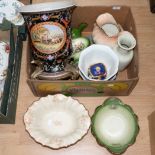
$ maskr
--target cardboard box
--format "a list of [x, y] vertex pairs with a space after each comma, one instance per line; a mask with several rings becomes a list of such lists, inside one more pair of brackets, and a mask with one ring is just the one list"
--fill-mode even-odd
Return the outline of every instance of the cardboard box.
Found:
[[[107, 82], [100, 81], [96, 82], [80, 80], [56, 81], [50, 81], [31, 79], [30, 76], [34, 70], [35, 68], [32, 67], [30, 63], [31, 61], [31, 51], [28, 51], [28, 67], [27, 65], [28, 71], [28, 79], [27, 81], [35, 96], [45, 96], [49, 94], [51, 94], [62, 93], [66, 95], [77, 96], [102, 96], [106, 95], [111, 96], [121, 95], [125, 96], [130, 94], [136, 85], [138, 81], [139, 77], [138, 76], [138, 44], [134, 50], [134, 57], [132, 61], [126, 70], [122, 72], [118, 73], [117, 79], [114, 81], [105, 81]], [[123, 29], [131, 32], [135, 37], [136, 39], [136, 30], [132, 13], [129, 7], [123, 6], [113, 6], [109, 7], [99, 6], [84, 6], [82, 7], [78, 6], [74, 11], [72, 21], [72, 25], [73, 27], [77, 27], [81, 22], [85, 22], [88, 23], [88, 27], [86, 28], [84, 33], [88, 35], [90, 35], [92, 31], [97, 16], [103, 13], [108, 12], [112, 14], [118, 23], [122, 25]]]
[[150, 140], [151, 154], [152, 155], [154, 155], [155, 153], [155, 146], [154, 148], [155, 140], [155, 131], [154, 133], [155, 129], [155, 111], [153, 112], [152, 112], [150, 116], [148, 118], [149, 122], [149, 126]]

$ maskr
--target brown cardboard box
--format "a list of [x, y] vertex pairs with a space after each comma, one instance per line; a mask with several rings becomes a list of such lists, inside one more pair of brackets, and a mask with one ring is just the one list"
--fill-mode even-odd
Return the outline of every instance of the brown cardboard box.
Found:
[[[48, 94], [62, 93], [67, 95], [76, 96], [101, 96], [106, 95], [110, 96], [117, 95], [129, 95], [137, 84], [139, 78], [138, 75], [138, 44], [134, 50], [134, 57], [132, 61], [126, 70], [122, 72], [118, 73], [117, 79], [114, 81], [99, 82], [95, 82], [80, 80], [72, 81], [74, 80], [62, 81], [50, 81], [31, 79], [30, 76], [31, 74], [34, 70], [30, 63], [31, 59], [30, 55], [31, 57], [30, 51], [28, 51], [28, 67], [27, 65], [28, 71], [28, 79], [27, 81], [35, 96], [45, 96]], [[73, 15], [72, 24], [73, 27], [77, 27], [81, 22], [85, 22], [88, 23], [88, 27], [86, 28], [84, 33], [90, 35], [92, 31], [97, 16], [103, 13], [108, 12], [112, 14], [118, 23], [122, 25], [123, 29], [129, 31], [136, 37], [136, 30], [132, 13], [129, 7], [123, 6], [113, 6], [109, 7], [99, 6], [84, 6], [82, 7], [78, 6], [74, 11]]]

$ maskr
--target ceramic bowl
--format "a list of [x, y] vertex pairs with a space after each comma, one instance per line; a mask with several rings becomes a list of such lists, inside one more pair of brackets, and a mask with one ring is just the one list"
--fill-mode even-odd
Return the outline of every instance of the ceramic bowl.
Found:
[[9, 54], [10, 50], [9, 52], [9, 47], [8, 43], [2, 42], [0, 42], [0, 80], [1, 80], [5, 79], [7, 71], [9, 58]]
[[[100, 81], [105, 81], [109, 80], [117, 74], [118, 70], [119, 61], [117, 56], [113, 50], [109, 47], [104, 45], [96, 45], [94, 44], [83, 50], [80, 55], [78, 67], [79, 67], [80, 72], [79, 72], [82, 76], [84, 80]], [[102, 63], [105, 66], [107, 74], [105, 78], [103, 80], [95, 79], [90, 78], [89, 75], [88, 76], [90, 66], [91, 66], [98, 63]]]
[[130, 145], [134, 144], [134, 143], [139, 132], [138, 118], [137, 116], [129, 105], [124, 104], [122, 101], [117, 98], [108, 98], [103, 104], [96, 108], [96, 109], [92, 117], [92, 124], [91, 129], [92, 133], [100, 145], [105, 147], [111, 152], [114, 154], [122, 154]]
[[45, 146], [47, 146], [53, 149], [59, 149], [65, 147], [67, 147], [74, 144], [78, 141], [82, 139], [84, 135], [86, 135], [90, 126], [90, 118], [88, 112], [82, 104], [70, 97], [67, 97], [61, 94], [56, 94], [58, 95], [48, 95], [47, 97], [43, 97], [36, 101], [30, 106], [28, 110], [24, 116], [24, 121], [26, 128], [26, 129], [34, 140], [41, 144]]

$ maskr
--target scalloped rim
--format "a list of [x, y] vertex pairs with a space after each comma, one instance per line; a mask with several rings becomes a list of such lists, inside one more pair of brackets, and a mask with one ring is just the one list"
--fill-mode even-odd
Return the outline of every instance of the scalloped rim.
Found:
[[71, 8], [76, 6], [76, 3], [72, 0], [65, 0], [61, 1], [48, 2], [44, 3], [39, 3], [28, 5], [26, 5], [20, 8], [19, 11], [22, 13], [33, 13], [46, 12], [59, 10]]
[[[106, 99], [103, 104], [99, 106], [96, 108], [94, 113], [91, 118], [91, 124], [92, 122], [91, 128], [91, 132], [93, 136], [94, 136], [96, 140], [99, 145], [104, 147], [112, 153], [117, 155], [120, 154], [124, 153], [127, 149], [129, 146], [133, 145], [136, 141], [136, 139], [140, 129], [138, 123], [138, 117], [134, 112], [133, 110], [129, 105], [125, 104], [119, 99], [115, 97], [111, 97], [107, 99]], [[130, 142], [127, 144], [123, 146], [125, 147], [116, 148], [112, 146], [109, 146], [100, 141], [97, 137], [95, 133], [94, 125], [93, 121], [94, 123], [94, 118], [96, 114], [99, 110], [107, 105], [109, 105], [111, 102], [111, 100], [118, 100], [116, 101], [115, 101], [117, 105], [123, 106], [125, 108], [131, 113], [135, 120], [136, 124], [135, 134], [134, 135]], [[115, 151], [116, 149], [116, 153]]]
[[27, 124], [25, 120], [27, 116], [26, 116], [29, 110], [30, 109], [34, 106], [36, 102], [37, 102], [42, 98], [45, 98], [49, 96], [60, 96], [58, 95], [65, 96], [67, 99], [67, 96], [61, 94], [57, 94], [55, 95], [49, 95], [45, 97], [41, 97], [41, 98], [35, 101], [31, 104], [24, 115], [24, 119], [23, 120], [25, 125], [25, 129], [29, 134], [35, 141], [43, 146], [45, 146], [54, 150], [57, 150], [62, 148], [66, 148], [70, 146], [74, 145], [78, 142], [84, 138], [84, 137], [88, 132], [90, 128], [91, 122], [90, 116], [88, 111], [83, 104], [82, 104], [76, 99], [71, 98], [73, 97], [69, 97], [73, 100], [76, 101], [81, 105], [82, 105], [85, 110], [87, 113], [89, 120], [88, 124], [89, 123], [88, 127], [85, 132], [85, 134], [79, 136], [82, 136], [73, 143], [69, 144], [68, 145], [56, 148], [48, 145], [44, 144], [41, 142], [35, 139], [36, 138], [32, 136], [31, 133], [27, 128]]

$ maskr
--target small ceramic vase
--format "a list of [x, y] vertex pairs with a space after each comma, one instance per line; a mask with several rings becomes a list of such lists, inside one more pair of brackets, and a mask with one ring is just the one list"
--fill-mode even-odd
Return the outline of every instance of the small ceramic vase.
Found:
[[104, 14], [99, 15], [96, 20], [97, 25], [103, 30], [108, 37], [114, 37], [119, 35], [117, 34], [121, 31], [120, 30], [116, 21], [112, 15], [108, 13], [104, 13]]
[[31, 39], [31, 41], [32, 55], [34, 60], [39, 60], [43, 62], [43, 68], [44, 72], [52, 73], [59, 72], [63, 71], [65, 67], [65, 63], [66, 59], [70, 56], [72, 52], [71, 41], [71, 20], [73, 9], [75, 8], [75, 4], [73, 1], [69, 1], [65, 0], [67, 1], [59, 1], [29, 5], [23, 7], [22, 6], [20, 11], [23, 15], [29, 31], [29, 35]]
[[123, 71], [129, 64], [132, 60], [134, 55], [133, 50], [136, 45], [136, 40], [133, 35], [129, 32], [128, 31], [124, 31], [122, 32], [121, 32], [118, 38], [118, 42], [117, 40], [118, 45], [115, 48], [114, 46], [114, 50], [117, 55], [119, 59], [119, 66], [118, 71]]

